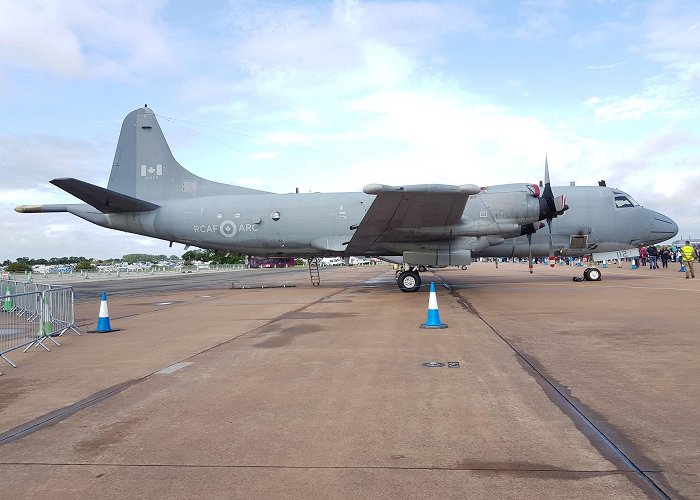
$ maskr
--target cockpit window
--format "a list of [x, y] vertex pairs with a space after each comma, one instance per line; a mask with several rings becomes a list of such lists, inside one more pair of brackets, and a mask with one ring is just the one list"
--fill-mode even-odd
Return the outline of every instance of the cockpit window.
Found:
[[615, 195], [615, 206], [618, 208], [622, 208], [633, 207], [639, 205], [628, 195], [621, 195], [617, 194], [619, 195]]

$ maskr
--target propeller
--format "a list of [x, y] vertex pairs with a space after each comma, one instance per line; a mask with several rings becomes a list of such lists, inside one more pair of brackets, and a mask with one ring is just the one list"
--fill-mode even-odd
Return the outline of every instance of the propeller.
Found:
[[531, 246], [532, 244], [532, 234], [545, 225], [540, 222], [529, 224], [521, 226], [521, 235], [526, 235], [528, 242], [528, 258], [529, 270], [530, 274], [533, 274], [533, 269], [532, 250]]
[[539, 197], [539, 213], [538, 222], [521, 226], [521, 235], [525, 235], [528, 240], [528, 263], [529, 273], [533, 275], [532, 240], [532, 234], [545, 225], [541, 221], [545, 220], [549, 229], [549, 266], [554, 267], [555, 263], [552, 230], [552, 223], [553, 219], [561, 215], [569, 208], [564, 195], [556, 197], [554, 195], [551, 186], [547, 157], [545, 157], [545, 185], [541, 195], [535, 185], [535, 197]]
[[554, 196], [551, 187], [547, 156], [545, 159], [545, 186], [540, 201], [540, 220], [546, 219], [549, 230], [549, 263], [550, 267], [554, 267], [554, 255], [552, 233], [552, 220], [558, 216], [563, 214], [569, 208], [565, 202], [566, 200], [564, 195], [557, 197]]

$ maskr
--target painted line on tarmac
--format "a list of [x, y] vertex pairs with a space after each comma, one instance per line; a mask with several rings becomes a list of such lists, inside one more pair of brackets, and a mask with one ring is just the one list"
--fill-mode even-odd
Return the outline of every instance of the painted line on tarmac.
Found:
[[156, 372], [156, 374], [169, 374], [193, 364], [193, 362], [180, 362], [169, 366], [161, 370]]

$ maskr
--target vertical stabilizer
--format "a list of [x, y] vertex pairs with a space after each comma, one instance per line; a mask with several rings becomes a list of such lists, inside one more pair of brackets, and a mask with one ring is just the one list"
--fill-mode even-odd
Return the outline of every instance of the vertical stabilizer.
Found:
[[155, 202], [169, 199], [213, 195], [262, 193], [261, 191], [209, 181], [193, 174], [184, 168], [175, 160], [153, 112], [150, 108], [144, 107], [129, 113], [123, 122], [108, 184], [108, 189], [140, 199]]

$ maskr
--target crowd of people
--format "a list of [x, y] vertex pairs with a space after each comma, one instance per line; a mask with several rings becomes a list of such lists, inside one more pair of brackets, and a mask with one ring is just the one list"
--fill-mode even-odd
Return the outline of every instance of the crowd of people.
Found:
[[661, 261], [662, 268], [667, 268], [670, 261], [678, 263], [685, 268], [686, 274], [686, 278], [695, 278], [694, 267], [694, 263], [700, 254], [700, 245], [692, 245], [687, 240], [683, 246], [658, 246], [651, 245], [647, 247], [641, 247], [639, 257], [641, 266], [645, 266], [649, 263], [649, 269], [659, 269], [659, 261]]

